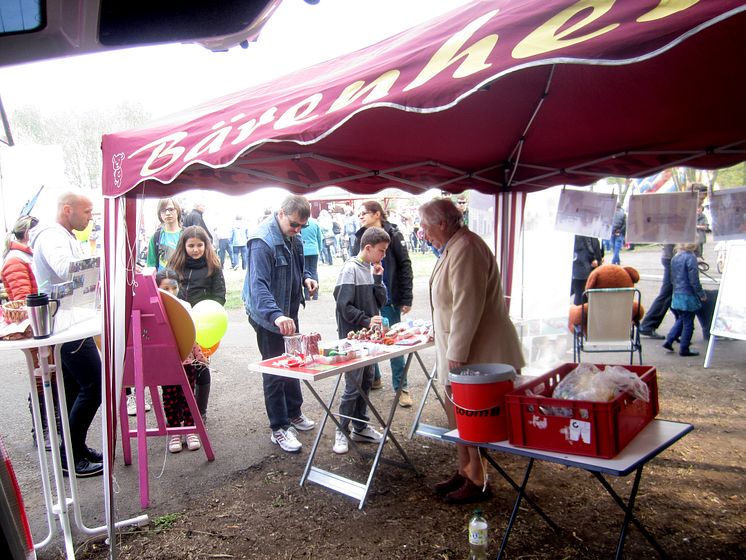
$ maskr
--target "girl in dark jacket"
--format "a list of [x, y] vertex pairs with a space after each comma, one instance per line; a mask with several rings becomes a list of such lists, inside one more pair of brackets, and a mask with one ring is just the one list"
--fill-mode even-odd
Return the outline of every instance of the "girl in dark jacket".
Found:
[[[401, 321], [401, 315], [410, 312], [412, 304], [413, 276], [411, 262], [404, 237], [397, 227], [387, 220], [387, 214], [376, 200], [363, 201], [357, 214], [362, 227], [357, 231], [352, 253], [353, 257], [360, 252], [360, 240], [365, 230], [370, 227], [382, 228], [390, 236], [390, 243], [382, 264], [384, 269], [383, 281], [387, 289], [388, 301], [381, 309], [381, 314], [392, 325]], [[407, 381], [403, 374], [405, 365], [403, 356], [391, 359], [392, 383], [395, 392], [402, 388], [399, 404], [404, 407], [411, 407], [413, 403], [407, 388]], [[371, 388], [379, 390], [382, 386], [380, 371], [376, 363], [374, 383]]]
[[673, 293], [671, 307], [677, 314], [676, 321], [667, 336], [663, 347], [670, 352], [674, 352], [673, 341], [680, 339], [679, 355], [684, 356], [698, 356], [698, 352], [690, 349], [690, 344], [694, 328], [694, 316], [701, 306], [701, 302], [706, 301], [706, 295], [700, 284], [698, 264], [695, 252], [697, 248], [697, 244], [681, 244], [677, 246], [678, 251], [671, 261], [671, 279], [673, 286]]
[[[186, 301], [193, 306], [204, 300], [213, 300], [223, 305], [225, 304], [225, 282], [219, 259], [213, 247], [207, 232], [200, 226], [190, 226], [183, 230], [175, 251], [169, 262], [169, 267], [179, 275], [181, 280], [178, 297]], [[201, 414], [205, 422], [210, 389], [210, 369], [205, 366], [200, 368], [196, 381], [195, 397]]]

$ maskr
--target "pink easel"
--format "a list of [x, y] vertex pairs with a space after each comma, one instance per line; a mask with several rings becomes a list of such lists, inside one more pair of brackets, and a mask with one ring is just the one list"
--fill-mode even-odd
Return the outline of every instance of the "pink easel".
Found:
[[[197, 431], [208, 461], [214, 461], [214, 454], [193, 393], [186, 376], [176, 340], [153, 276], [135, 275], [137, 284], [132, 305], [131, 320], [127, 341], [120, 407], [120, 420], [124, 463], [129, 466], [132, 462], [130, 438], [137, 437], [141, 507], [147, 508], [149, 504], [147, 437], [179, 435]], [[196, 426], [182, 427], [167, 427], [158, 387], [164, 385], [181, 385]], [[136, 430], [130, 429], [126, 406], [125, 387], [134, 387], [136, 391]], [[154, 411], [157, 421], [157, 428], [146, 428], [144, 390], [147, 386], [150, 390]]]

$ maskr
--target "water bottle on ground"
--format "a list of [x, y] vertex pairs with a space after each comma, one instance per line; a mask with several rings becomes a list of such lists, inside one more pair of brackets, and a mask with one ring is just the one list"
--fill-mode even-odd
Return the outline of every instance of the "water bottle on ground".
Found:
[[476, 509], [468, 524], [468, 528], [470, 551], [469, 560], [487, 560], [488, 534], [488, 525], [486, 521], [482, 516], [481, 510]]

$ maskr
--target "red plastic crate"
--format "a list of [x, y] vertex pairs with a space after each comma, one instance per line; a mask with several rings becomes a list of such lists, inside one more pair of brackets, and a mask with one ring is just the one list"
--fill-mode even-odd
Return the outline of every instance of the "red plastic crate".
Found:
[[[517, 446], [564, 453], [613, 459], [659, 412], [656, 368], [648, 366], [622, 366], [638, 375], [648, 385], [651, 401], [645, 402], [625, 393], [608, 402], [577, 401], [551, 398], [552, 393], [559, 382], [578, 366], [574, 363], [567, 363], [519, 387], [506, 395], [510, 443]], [[551, 408], [563, 408], [571, 414], [565, 416], [551, 415]], [[607, 366], [597, 364], [602, 371]]]

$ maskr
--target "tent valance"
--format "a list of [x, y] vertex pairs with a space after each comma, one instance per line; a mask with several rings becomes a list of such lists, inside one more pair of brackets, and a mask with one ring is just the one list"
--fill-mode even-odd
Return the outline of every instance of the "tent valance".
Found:
[[528, 191], [558, 184], [588, 184], [603, 176], [642, 176], [675, 164], [707, 168], [727, 166], [746, 159], [746, 113], [743, 109], [744, 76], [739, 69], [746, 54], [746, 7], [743, 1], [563, 0], [531, 0], [522, 2], [480, 1], [400, 34], [384, 42], [203, 105], [146, 128], [103, 136], [105, 196], [122, 196], [139, 185], [156, 197], [198, 186], [237, 195], [262, 186], [282, 186], [299, 193], [335, 184], [353, 192], [370, 194], [391, 186], [414, 192], [430, 188], [492, 192], [510, 189]]

